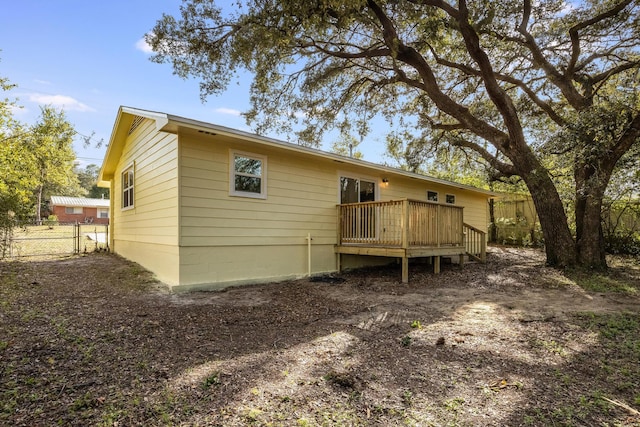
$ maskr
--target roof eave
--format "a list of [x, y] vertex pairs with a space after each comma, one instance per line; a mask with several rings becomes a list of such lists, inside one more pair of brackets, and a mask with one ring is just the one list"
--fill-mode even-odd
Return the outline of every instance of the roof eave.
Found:
[[166, 115], [167, 120], [166, 125], [158, 129], [170, 133], [177, 133], [180, 127], [182, 127], [214, 133], [220, 135], [235, 137], [269, 146], [287, 149], [296, 152], [320, 157], [331, 160], [336, 162], [374, 169], [398, 176], [402, 176], [427, 182], [436, 183], [461, 189], [480, 193], [490, 198], [497, 197], [497, 193], [479, 188], [467, 185], [441, 179], [418, 174], [392, 167], [378, 164], [363, 160], [342, 156], [341, 155], [303, 146], [226, 127], [183, 117], [171, 115]]
[[303, 154], [316, 156], [337, 162], [372, 169], [396, 176], [402, 176], [427, 182], [440, 184], [482, 194], [489, 198], [498, 197], [497, 193], [467, 185], [441, 179], [418, 174], [388, 166], [378, 164], [363, 160], [356, 159], [263, 136], [206, 122], [163, 113], [122, 106], [119, 109], [98, 179], [98, 186], [107, 187], [113, 178], [128, 132], [134, 117], [139, 116], [150, 119], [155, 121], [156, 130], [174, 134], [178, 133], [180, 128], [187, 128], [241, 139], [277, 148], [284, 149]]
[[107, 148], [105, 156], [99, 173], [97, 185], [100, 187], [104, 187], [108, 188], [115, 172], [129, 129], [133, 121], [135, 116], [139, 116], [154, 120], [158, 130], [166, 126], [168, 119], [166, 114], [162, 113], [121, 106], [118, 111]]

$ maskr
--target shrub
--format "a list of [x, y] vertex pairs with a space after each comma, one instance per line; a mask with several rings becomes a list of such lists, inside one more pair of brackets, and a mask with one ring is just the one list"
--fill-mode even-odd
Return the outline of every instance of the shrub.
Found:
[[614, 254], [625, 255], [640, 256], [640, 234], [636, 233], [634, 234], [612, 234], [605, 236], [605, 248], [607, 253]]
[[47, 225], [49, 228], [53, 228], [53, 226], [58, 225], [58, 217], [55, 215], [49, 215], [47, 219], [44, 221], [44, 225]]

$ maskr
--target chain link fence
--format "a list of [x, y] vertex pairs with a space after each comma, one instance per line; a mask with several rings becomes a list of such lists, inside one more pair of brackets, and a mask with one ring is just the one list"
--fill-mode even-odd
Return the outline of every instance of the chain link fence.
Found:
[[74, 223], [70, 224], [40, 225], [26, 225], [14, 228], [4, 236], [3, 250], [0, 254], [5, 258], [13, 258], [78, 254], [78, 253], [108, 250], [108, 225], [96, 224]]

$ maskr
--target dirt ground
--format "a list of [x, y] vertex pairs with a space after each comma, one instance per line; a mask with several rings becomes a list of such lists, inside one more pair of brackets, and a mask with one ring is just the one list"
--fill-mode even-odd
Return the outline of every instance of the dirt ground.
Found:
[[114, 255], [98, 254], [54, 260], [0, 263], [0, 425], [33, 426], [65, 425], [302, 426], [546, 426], [640, 426], [640, 261], [616, 257], [608, 274], [563, 273], [545, 266], [543, 253], [533, 250], [491, 247], [487, 264], [445, 265], [440, 275], [432, 275], [429, 265], [411, 265], [409, 285], [399, 283], [399, 267], [372, 269], [319, 278], [231, 288], [221, 291], [172, 294], [141, 267]]

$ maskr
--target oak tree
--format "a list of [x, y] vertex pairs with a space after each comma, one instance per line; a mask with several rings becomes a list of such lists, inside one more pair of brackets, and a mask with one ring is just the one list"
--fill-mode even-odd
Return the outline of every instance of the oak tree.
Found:
[[[185, 78], [195, 75], [201, 82], [202, 97], [222, 92], [244, 69], [252, 73], [251, 94], [252, 109], [246, 114], [259, 133], [272, 129], [295, 133], [302, 144], [320, 141], [324, 131], [338, 126], [346, 133], [374, 118], [384, 117], [420, 144], [444, 144], [480, 155], [498, 177], [518, 176], [525, 182], [533, 198], [543, 230], [548, 264], [559, 266], [579, 265], [606, 267], [601, 220], [601, 204], [610, 179], [621, 158], [640, 143], [640, 104], [638, 94], [640, 59], [640, 3], [636, 0], [535, 1], [441, 0], [248, 0], [224, 11], [211, 0], [183, 0], [180, 17], [163, 15], [146, 38], [156, 53], [154, 61], [172, 63], [175, 74]], [[560, 163], [571, 170], [576, 230], [574, 235], [550, 165]]]

